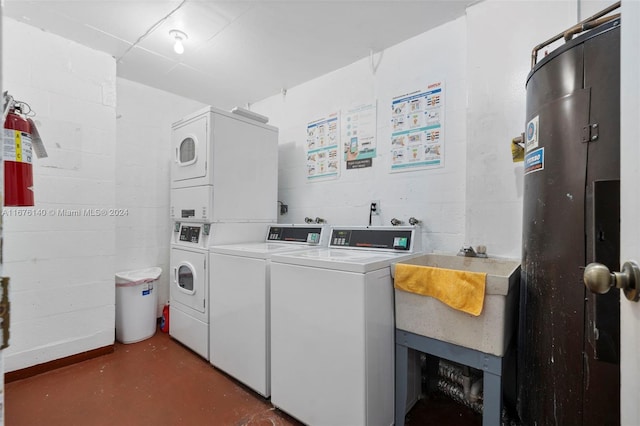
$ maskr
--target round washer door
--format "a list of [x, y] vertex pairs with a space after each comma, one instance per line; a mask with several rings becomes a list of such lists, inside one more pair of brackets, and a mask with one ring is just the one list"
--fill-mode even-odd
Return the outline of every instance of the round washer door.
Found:
[[207, 278], [205, 271], [207, 257], [205, 252], [197, 252], [175, 248], [171, 249], [171, 271], [172, 275], [170, 289], [171, 303], [179, 303], [185, 306], [200, 312], [205, 312], [205, 303], [207, 296], [207, 287], [206, 282]]

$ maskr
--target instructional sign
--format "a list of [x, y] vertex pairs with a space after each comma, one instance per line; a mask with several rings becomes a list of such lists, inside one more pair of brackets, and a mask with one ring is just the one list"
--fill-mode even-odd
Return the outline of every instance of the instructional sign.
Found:
[[344, 146], [344, 159], [346, 163], [346, 169], [358, 169], [372, 167], [373, 160], [376, 156], [376, 113], [377, 109], [375, 103], [369, 103], [352, 108], [342, 115], [342, 139]]
[[440, 81], [428, 85], [426, 91], [418, 91], [394, 97], [391, 104], [392, 112], [391, 155], [391, 172], [411, 171], [429, 168], [442, 167], [444, 163], [444, 82]]
[[309, 123], [307, 127], [306, 161], [307, 163], [307, 181], [331, 179], [337, 179], [340, 170], [339, 145], [339, 122], [338, 113], [336, 112], [325, 117]]

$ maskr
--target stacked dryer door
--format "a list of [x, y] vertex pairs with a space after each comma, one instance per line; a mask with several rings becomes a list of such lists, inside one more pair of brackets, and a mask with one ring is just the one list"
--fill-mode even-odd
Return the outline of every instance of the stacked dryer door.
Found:
[[237, 244], [214, 246], [210, 248], [210, 302], [211, 312], [210, 335], [210, 363], [234, 377], [265, 397], [270, 397], [270, 260], [272, 255], [308, 249], [326, 244], [323, 226], [293, 225], [273, 225], [268, 227], [266, 242]]
[[209, 170], [208, 158], [211, 150], [210, 135], [210, 116], [205, 112], [184, 119], [174, 125], [172, 131], [173, 153], [174, 158], [171, 169], [172, 182], [171, 187], [171, 205], [170, 214], [172, 219], [176, 221], [192, 221], [209, 222], [211, 214], [213, 197], [211, 185], [211, 174]]
[[208, 250], [211, 245], [263, 240], [265, 225], [277, 222], [277, 159], [278, 133], [277, 128], [208, 106], [173, 124], [172, 129], [171, 203], [169, 216], [173, 222], [171, 241], [171, 269], [174, 273], [170, 294], [171, 314], [170, 335], [183, 343], [205, 358], [209, 360], [209, 297]]

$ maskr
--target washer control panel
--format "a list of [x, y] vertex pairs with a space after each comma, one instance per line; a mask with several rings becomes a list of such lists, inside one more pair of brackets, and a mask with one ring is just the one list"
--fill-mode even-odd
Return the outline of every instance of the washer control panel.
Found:
[[414, 228], [390, 228], [378, 229], [374, 228], [338, 229], [332, 229], [329, 246], [336, 248], [351, 248], [370, 249], [389, 251], [413, 251]]
[[200, 248], [204, 248], [208, 247], [209, 236], [211, 232], [211, 224], [207, 223], [185, 223], [175, 222], [171, 240], [171, 244], [187, 247]]
[[305, 226], [270, 226], [267, 235], [267, 242], [280, 242], [303, 243], [313, 245], [317, 245], [321, 243], [324, 230], [322, 226], [311, 227]]
[[179, 240], [183, 242], [188, 242], [196, 244], [199, 242], [201, 227], [199, 226], [185, 226], [183, 225], [180, 230]]

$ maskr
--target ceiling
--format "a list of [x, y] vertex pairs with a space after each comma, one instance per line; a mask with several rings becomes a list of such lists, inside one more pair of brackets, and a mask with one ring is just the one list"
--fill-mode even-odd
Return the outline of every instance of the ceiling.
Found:
[[[251, 1], [219, 0], [5, 0], [3, 12], [6, 16], [104, 52], [117, 59], [117, 76], [226, 109], [250, 104], [345, 66], [463, 15], [467, 6], [477, 1], [469, 0], [323, 0], [257, 0]], [[168, 34], [173, 28], [187, 33], [184, 54], [180, 55], [173, 51], [173, 38]]]

